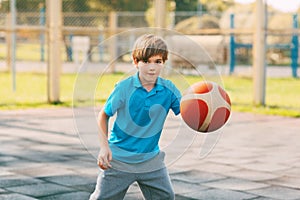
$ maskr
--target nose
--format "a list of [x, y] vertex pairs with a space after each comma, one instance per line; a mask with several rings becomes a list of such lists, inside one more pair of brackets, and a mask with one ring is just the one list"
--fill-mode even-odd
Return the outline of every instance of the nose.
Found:
[[149, 66], [149, 70], [154, 71], [155, 71], [155, 67], [156, 67], [154, 63], [150, 63]]

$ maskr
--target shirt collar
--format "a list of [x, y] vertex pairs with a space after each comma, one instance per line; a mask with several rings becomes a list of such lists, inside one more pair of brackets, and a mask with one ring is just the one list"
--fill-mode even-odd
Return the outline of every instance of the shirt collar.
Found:
[[162, 78], [160, 77], [158, 77], [155, 87], [157, 92], [158, 91], [163, 90], [164, 87], [163, 86]]
[[[163, 88], [163, 82], [161, 77], [158, 77], [155, 85], [153, 89], [156, 91], [158, 91], [163, 90], [164, 86]], [[139, 79], [139, 72], [137, 72], [133, 77], [133, 85], [137, 88], [142, 87], [142, 85]]]
[[133, 83], [136, 88], [142, 87], [142, 85], [139, 79], [139, 73], [137, 72], [133, 77]]

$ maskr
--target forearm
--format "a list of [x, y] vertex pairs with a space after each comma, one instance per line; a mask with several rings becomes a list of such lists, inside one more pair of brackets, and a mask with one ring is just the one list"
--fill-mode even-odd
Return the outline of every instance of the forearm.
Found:
[[100, 150], [97, 161], [98, 165], [101, 169], [105, 170], [111, 167], [110, 162], [112, 159], [112, 153], [109, 147], [108, 142], [108, 124], [109, 116], [106, 115], [106, 114], [103, 110], [99, 112], [98, 118], [98, 122], [99, 130], [98, 134], [100, 142]]
[[103, 148], [108, 147], [108, 122], [109, 118], [105, 113], [103, 110], [101, 110], [98, 116], [98, 125], [99, 129], [98, 133], [100, 144], [101, 149], [103, 146]]

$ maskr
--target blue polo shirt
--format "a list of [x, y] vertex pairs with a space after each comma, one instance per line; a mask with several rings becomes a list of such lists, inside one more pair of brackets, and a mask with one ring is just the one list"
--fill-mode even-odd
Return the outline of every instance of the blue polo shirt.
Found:
[[138, 73], [118, 83], [107, 100], [103, 110], [108, 116], [112, 116], [117, 112], [117, 116], [113, 126], [109, 140], [109, 145], [112, 151], [113, 159], [128, 163], [136, 163], [143, 162], [152, 158], [158, 154], [160, 150], [158, 144], [159, 140], [166, 117], [170, 109], [177, 115], [180, 113], [180, 100], [181, 96], [180, 92], [171, 81], [158, 77], [155, 87], [149, 92], [144, 89], [139, 80]]

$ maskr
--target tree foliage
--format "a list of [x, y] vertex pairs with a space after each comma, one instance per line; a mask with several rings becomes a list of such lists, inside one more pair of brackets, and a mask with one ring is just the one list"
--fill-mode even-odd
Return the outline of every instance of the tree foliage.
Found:
[[209, 0], [175, 0], [176, 4], [176, 11], [190, 11], [215, 12], [221, 12], [225, 10], [234, 4], [234, 0], [213, 0], [215, 1]]
[[234, 5], [234, 0], [213, 0], [215, 1], [207, 0], [200, 0], [201, 4], [204, 5], [205, 11], [214, 12], [222, 12], [226, 10], [231, 6]]
[[[153, 0], [100, 0], [62, 0], [63, 6], [63, 11], [70, 12], [77, 12], [100, 11], [146, 11], [150, 7]], [[207, 0], [166, 0], [170, 2], [174, 1], [176, 3], [176, 7], [175, 11], [199, 11], [200, 8], [203, 11], [224, 11], [229, 6], [233, 4], [233, 0], [213, 0], [215, 1]], [[16, 6], [18, 11], [23, 12], [31, 12], [40, 10], [40, 5], [46, 3], [46, 0], [16, 0]], [[0, 9], [4, 11], [9, 11], [9, 0], [0, 0]]]
[[112, 11], [144, 11], [148, 8], [149, 2], [149, 0], [141, 0], [137, 1], [133, 0], [107, 0], [103, 1], [95, 0], [64, 0], [66, 6], [63, 10], [70, 11], [70, 10], [79, 12], [94, 11], [94, 12], [101, 11], [105, 12]]
[[199, 4], [198, 5], [198, 0], [175, 0], [176, 6], [175, 12], [176, 11], [197, 11], [198, 6]]
[[87, 12], [91, 10], [88, 4], [89, 1], [85, 0], [63, 0], [63, 11], [66, 12]]
[[[106, 0], [62, 0], [63, 8], [63, 12], [82, 12], [101, 11], [105, 12], [112, 11], [146, 11], [148, 8], [151, 1], [149, 0]], [[46, 4], [46, 0], [16, 0], [16, 8], [18, 12], [38, 12], [41, 6]], [[10, 1], [8, 0], [0, 0], [0, 10], [7, 12], [9, 11]]]

